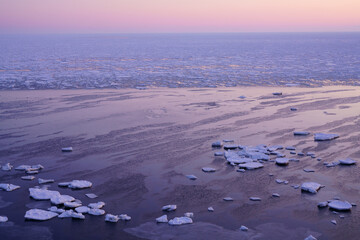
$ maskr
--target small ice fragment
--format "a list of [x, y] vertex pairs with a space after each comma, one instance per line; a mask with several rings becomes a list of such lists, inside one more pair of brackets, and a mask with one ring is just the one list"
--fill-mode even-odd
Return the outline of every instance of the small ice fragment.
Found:
[[293, 134], [297, 136], [305, 136], [310, 134], [310, 132], [304, 131], [294, 131]]
[[46, 179], [38, 178], [39, 185], [40, 184], [52, 183], [56, 180], [52, 179]]
[[162, 211], [166, 211], [170, 212], [171, 211], [175, 211], [177, 209], [177, 205], [167, 205], [162, 207]]
[[57, 206], [53, 206], [49, 208], [48, 207], [48, 211], [54, 212], [60, 214], [64, 212], [65, 212], [65, 210], [60, 208], [55, 207]]
[[40, 170], [44, 168], [41, 164], [35, 164], [37, 165], [32, 165], [31, 168], [33, 170]]
[[35, 179], [35, 177], [30, 175], [28, 176], [22, 176], [21, 179], [26, 180], [30, 180], [30, 181]]
[[338, 225], [337, 224], [336, 220], [331, 220], [331, 224], [332, 222], [334, 225]]
[[289, 164], [289, 159], [287, 158], [276, 158], [275, 163], [276, 161], [276, 164], [281, 166], [285, 166]]
[[227, 144], [229, 145], [224, 145], [224, 149], [227, 150], [233, 150], [238, 148], [238, 145], [234, 144]]
[[237, 172], [245, 172], [247, 170], [243, 169], [237, 169]]
[[72, 152], [73, 150], [73, 148], [71, 147], [65, 147], [61, 149], [63, 153], [64, 152]]
[[303, 240], [317, 240], [317, 238], [313, 237], [315, 236], [310, 235]]
[[68, 186], [69, 188], [76, 189], [90, 188], [92, 185], [93, 184], [89, 181], [83, 180], [73, 180]]
[[326, 201], [324, 202], [319, 202], [317, 205], [318, 208], [324, 208], [328, 206], [328, 202]]
[[7, 163], [0, 168], [4, 171], [12, 171], [10, 170], [14, 167], [9, 163]]
[[307, 154], [305, 155], [310, 156], [314, 156], [315, 154], [315, 152], [307, 152]]
[[234, 142], [234, 140], [229, 139], [225, 139], [222, 141], [227, 143], [230, 142]]
[[187, 217], [175, 217], [175, 218], [170, 220], [168, 223], [169, 225], [176, 226], [186, 224], [192, 224], [193, 222], [193, 220], [191, 218]]
[[293, 151], [297, 149], [296, 148], [292, 146], [288, 146], [284, 149], [289, 150]]
[[343, 215], [339, 215], [340, 218], [343, 219], [346, 217]]
[[317, 141], [327, 141], [335, 139], [339, 137], [339, 135], [337, 134], [331, 134], [319, 133], [315, 133], [314, 136], [314, 140]]
[[299, 151], [298, 156], [305, 156], [305, 154], [301, 152], [300, 153]]
[[88, 213], [90, 210], [90, 208], [86, 206], [79, 206], [81, 207], [76, 207], [75, 210], [76, 212], [84, 214], [84, 213]]
[[241, 231], [248, 231], [248, 228], [246, 226], [242, 225], [240, 228]]
[[99, 209], [105, 206], [105, 203], [103, 202], [98, 202], [96, 203], [91, 203], [87, 206], [90, 208], [95, 209]]
[[313, 182], [305, 182], [301, 185], [301, 189], [302, 191], [306, 191], [312, 193], [316, 194], [319, 189], [320, 189], [321, 185], [319, 183]]
[[270, 173], [269, 172], [269, 176], [274, 176], [274, 174]]
[[160, 217], [156, 218], [156, 222], [159, 223], [167, 223], [168, 221], [167, 215], [163, 215]]
[[290, 158], [289, 161], [295, 162], [299, 162], [301, 160], [294, 158]]
[[284, 183], [285, 185], [289, 183], [289, 181], [285, 180]]
[[76, 208], [81, 206], [82, 204], [78, 202], [64, 202], [64, 206], [68, 208]]
[[273, 193], [272, 196], [275, 197], [279, 197], [281, 196], [277, 193]]
[[67, 187], [72, 183], [70, 182], [61, 182], [57, 184], [59, 185], [57, 186], [62, 187]]
[[130, 221], [131, 219], [131, 217], [126, 214], [120, 214], [119, 217], [120, 220], [126, 221]]
[[221, 141], [216, 141], [218, 142], [213, 142], [212, 145], [213, 148], [221, 148], [223, 145]]
[[224, 156], [224, 153], [222, 152], [216, 152], [215, 151], [214, 156]]
[[225, 201], [233, 201], [233, 198], [229, 197], [226, 197], [222, 199]]
[[85, 219], [85, 216], [81, 213], [74, 212], [73, 210], [67, 210], [65, 211], [58, 216], [60, 218], [72, 218], [81, 219]]
[[194, 175], [186, 175], [187, 178], [191, 180], [195, 180], [198, 178]]
[[20, 188], [21, 187], [16, 185], [4, 183], [0, 183], [0, 190], [9, 191], [7, 192], [13, 191]]
[[111, 222], [115, 223], [119, 221], [119, 217], [117, 215], [107, 214], [106, 213], [105, 220], [107, 222]]
[[291, 107], [290, 110], [293, 111], [297, 111], [297, 108], [293, 107]]
[[340, 162], [336, 162], [326, 163], [324, 161], [324, 165], [327, 167], [334, 167], [340, 164]]
[[27, 169], [26, 172], [28, 174], [37, 174], [40, 172], [37, 170], [33, 170], [30, 168], [31, 169]]
[[57, 216], [58, 216], [58, 214], [53, 212], [39, 209], [31, 209], [27, 211], [25, 215], [25, 219], [34, 220], [43, 221], [48, 220]]
[[216, 170], [216, 169], [209, 167], [203, 167], [202, 170], [204, 172], [215, 172]]
[[297, 185], [293, 185], [291, 186], [295, 189], [297, 189], [301, 186]]
[[212, 207], [208, 207], [208, 211], [210, 212], [214, 212], [214, 208]]
[[0, 223], [3, 223], [8, 221], [8, 217], [4, 216], [0, 216]]
[[239, 168], [244, 168], [250, 170], [256, 169], [264, 167], [264, 165], [260, 163], [256, 162], [247, 162], [249, 163], [239, 164]]
[[75, 200], [75, 198], [71, 196], [67, 195], [56, 195], [52, 196], [50, 200], [52, 204], [58, 205], [63, 204], [66, 202], [71, 202]]
[[192, 212], [188, 212], [183, 215], [186, 217], [193, 218], [194, 217], [194, 213]]
[[356, 161], [349, 158], [345, 159], [343, 159], [339, 160], [340, 164], [343, 165], [351, 165], [356, 164]]
[[99, 197], [97, 195], [92, 193], [87, 193], [89, 194], [85, 194], [88, 198], [93, 199]]
[[315, 170], [307, 168], [304, 168], [303, 171], [308, 173], [313, 172], [315, 172]]
[[93, 208], [89, 210], [88, 213], [88, 214], [97, 216], [104, 215], [105, 213], [105, 211], [101, 209], [95, 208]]
[[257, 197], [250, 197], [249, 199], [252, 201], [261, 201], [261, 198]]
[[277, 96], [282, 95], [282, 92], [276, 92], [272, 93], [273, 95]]
[[274, 180], [276, 181], [276, 183], [280, 184], [285, 182], [285, 180], [279, 179]]
[[16, 166], [15, 170], [24, 171], [32, 167], [29, 165], [21, 165], [17, 167]]
[[349, 202], [346, 201], [334, 200], [332, 201], [328, 204], [330, 209], [334, 209], [338, 211], [346, 211], [351, 210], [352, 206]]

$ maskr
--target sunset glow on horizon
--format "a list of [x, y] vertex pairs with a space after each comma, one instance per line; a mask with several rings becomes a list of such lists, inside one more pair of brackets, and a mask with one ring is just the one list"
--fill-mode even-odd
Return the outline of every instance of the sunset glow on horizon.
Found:
[[282, 0], [191, 0], [77, 0], [0, 0], [0, 33], [35, 33], [39, 32], [60, 33], [136, 33], [159, 32], [291, 32], [360, 31], [360, 0], [304, 0], [300, 1]]

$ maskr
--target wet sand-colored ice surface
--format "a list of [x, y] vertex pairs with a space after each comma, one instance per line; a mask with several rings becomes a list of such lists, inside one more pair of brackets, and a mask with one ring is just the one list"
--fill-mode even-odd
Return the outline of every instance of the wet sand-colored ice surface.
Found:
[[[323, 163], [348, 158], [360, 161], [360, 87], [286, 88], [244, 87], [240, 88], [186, 89], [171, 89], [155, 88], [142, 91], [125, 89], [117, 90], [60, 90], [6, 91], [0, 92], [0, 166], [10, 162], [14, 167], [23, 164], [42, 164], [44, 168], [33, 181], [20, 180], [24, 173], [16, 170], [0, 171], [0, 183], [11, 183], [22, 187], [12, 192], [0, 191], [0, 216], [8, 216], [9, 222], [0, 224], [0, 239], [221, 239], [303, 239], [311, 234], [319, 239], [360, 239], [360, 218], [359, 207], [354, 206], [351, 211], [335, 213], [327, 208], [319, 209], [316, 203], [336, 198], [360, 205], [359, 165], [327, 167]], [[104, 209], [107, 213], [118, 214], [126, 213], [133, 218], [128, 222], [106, 223], [103, 216], [86, 216], [85, 220], [55, 218], [45, 222], [25, 221], [24, 216], [26, 211], [32, 208], [47, 209], [52, 205], [49, 201], [37, 201], [30, 198], [28, 188], [38, 186], [38, 178], [55, 179], [55, 183], [48, 184], [48, 188], [77, 198], [85, 205], [94, 202], [102, 201], [106, 203]], [[235, 144], [250, 146], [265, 145], [281, 145], [285, 148], [278, 151], [290, 158], [298, 158], [299, 162], [291, 161], [287, 167], [278, 166], [272, 161], [265, 161], [264, 168], [237, 173], [238, 167], [230, 166], [223, 157], [215, 157], [214, 153], [224, 149], [212, 149], [211, 144], [217, 140], [233, 139]], [[167, 224], [155, 224], [155, 218], [167, 213], [169, 220], [177, 216], [183, 216], [185, 212], [194, 212], [193, 224], [174, 227]], [[81, 179], [90, 181], [94, 184], [90, 189], [76, 190], [58, 187], [57, 183], [74, 180]], [[315, 194], [308, 194], [292, 187], [309, 181], [317, 182], [325, 186]], [[313, 135], [319, 132], [339, 134], [339, 138], [330, 141], [316, 142]], [[162, 212], [161, 207], [169, 204], [177, 204], [177, 210], [169, 213]], [[296, 153], [303, 152], [305, 156], [291, 155], [286, 146], [294, 146]], [[309, 136], [294, 136], [293, 131], [310, 131]], [[213, 173], [204, 173], [202, 167], [212, 167], [217, 170]], [[61, 152], [61, 147], [73, 147], [73, 152], [67, 153]], [[93, 199], [86, 197], [85, 193], [95, 193], [99, 198]], [[277, 184], [276, 179], [287, 180], [289, 184]], [[250, 229], [246, 232], [238, 230], [242, 224]], [[199, 178], [194, 181], [187, 178], [190, 173]], [[262, 201], [250, 201], [248, 197], [260, 197]], [[316, 158], [306, 156], [306, 152], [315, 152]], [[234, 201], [224, 202], [223, 197], [232, 197]], [[277, 96], [271, 93], [281, 91], [283, 95]], [[206, 209], [211, 206], [215, 208], [213, 213]], [[311, 169], [316, 172], [304, 172], [304, 168]], [[278, 193], [281, 197], [272, 197], [272, 193]], [[291, 111], [290, 107], [295, 107], [298, 111]], [[337, 220], [336, 226], [330, 220]], [[272, 160], [277, 156], [270, 155]]]

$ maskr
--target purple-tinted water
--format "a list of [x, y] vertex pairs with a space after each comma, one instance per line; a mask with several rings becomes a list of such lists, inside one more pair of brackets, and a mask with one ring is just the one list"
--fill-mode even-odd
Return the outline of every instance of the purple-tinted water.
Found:
[[141, 88], [149, 86], [180, 87], [204, 87], [250, 85], [275, 85], [297, 84], [301, 86], [315, 86], [339, 84], [346, 85], [358, 85], [360, 77], [360, 33], [246, 33], [241, 34], [153, 34], [111, 35], [66, 35], [36, 36], [0, 35], [0, 89], [53, 89], [76, 88]]

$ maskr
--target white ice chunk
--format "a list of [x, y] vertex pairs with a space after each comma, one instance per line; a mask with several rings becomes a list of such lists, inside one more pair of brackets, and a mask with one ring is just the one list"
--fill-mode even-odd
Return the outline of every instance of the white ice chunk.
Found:
[[313, 237], [315, 236], [310, 235], [303, 240], [317, 240], [317, 238]]
[[54, 191], [45, 189], [33, 188], [29, 188], [30, 196], [31, 197], [36, 200], [49, 200], [54, 197], [59, 196], [60, 196], [60, 193], [58, 191]]
[[216, 152], [215, 151], [214, 156], [224, 156], [224, 153], [222, 152]]
[[30, 181], [35, 179], [35, 177], [30, 175], [28, 176], [22, 176], [21, 179], [26, 180], [30, 180]]
[[301, 190], [304, 191], [306, 191], [312, 193], [317, 193], [318, 189], [319, 190], [321, 186], [319, 183], [313, 182], [304, 182], [301, 186]]
[[162, 207], [162, 211], [166, 211], [170, 212], [171, 211], [175, 211], [177, 209], [177, 205], [167, 205]]
[[301, 136], [305, 136], [310, 134], [310, 132], [304, 131], [294, 131], [293, 134], [296, 135]]
[[191, 218], [187, 217], [175, 217], [175, 218], [170, 220], [168, 223], [169, 225], [176, 226], [186, 224], [192, 224], [193, 222], [193, 220]]
[[334, 209], [340, 211], [344, 211], [351, 210], [352, 206], [349, 202], [346, 201], [334, 200], [332, 201], [328, 204], [329, 206], [329, 208]]
[[76, 189], [90, 188], [92, 185], [93, 184], [89, 181], [83, 180], [73, 180], [68, 186], [69, 188]]
[[340, 164], [343, 165], [351, 165], [356, 164], [356, 161], [349, 158], [345, 159], [343, 159], [339, 160]]
[[71, 147], [65, 147], [61, 149], [63, 153], [64, 152], [72, 152], [73, 150], [73, 148]]
[[32, 167], [29, 165], [21, 165], [17, 167], [16, 166], [15, 170], [24, 171]]
[[193, 218], [194, 217], [194, 213], [192, 212], [187, 212], [183, 215], [186, 217]]
[[75, 200], [75, 198], [71, 196], [67, 195], [56, 195], [52, 197], [51, 196], [51, 200], [50, 198], [51, 203], [57, 205], [64, 204], [66, 202], [71, 202]]
[[68, 210], [64, 212], [57, 217], [62, 218], [70, 218], [81, 219], [85, 219], [85, 216], [81, 213], [76, 212], [72, 210]]
[[339, 135], [337, 134], [331, 134], [319, 133], [315, 133], [314, 136], [314, 140], [317, 141], [326, 141], [335, 139], [339, 137]]
[[337, 225], [337, 221], [335, 220], [331, 220], [331, 224], [332, 223], [335, 225]]
[[39, 184], [53, 183], [55, 180], [53, 179], [45, 179], [39, 178], [38, 180]]
[[131, 219], [131, 217], [126, 214], [120, 214], [119, 217], [120, 220], [125, 221], [130, 221]]
[[90, 208], [95, 209], [99, 209], [105, 206], [105, 203], [103, 202], [98, 202], [96, 203], [91, 203], [87, 206]]
[[34, 220], [43, 221], [48, 220], [57, 216], [58, 216], [58, 214], [54, 212], [38, 209], [31, 209], [27, 211], [25, 215], [25, 219]]
[[37, 174], [40, 172], [38, 170], [34, 170], [31, 168], [30, 168], [26, 170], [26, 173], [29, 174]]
[[4, 171], [9, 171], [14, 167], [9, 163], [7, 163], [0, 168]]
[[64, 202], [64, 206], [68, 208], [76, 208], [81, 206], [82, 204], [78, 202], [72, 202], [68, 201], [70, 202]]
[[208, 207], [208, 211], [210, 212], [214, 212], [214, 208], [212, 207]]
[[59, 185], [57, 186], [62, 187], [67, 187], [72, 183], [70, 182], [61, 182], [57, 184]]
[[5, 183], [0, 183], [0, 190], [9, 191], [7, 192], [12, 191], [13, 191], [20, 188], [21, 187], [16, 185]]
[[323, 208], [328, 206], [328, 202], [326, 201], [324, 202], [320, 202], [317, 204], [318, 208]]
[[92, 193], [87, 193], [89, 194], [85, 194], [88, 198], [93, 199], [99, 197], [97, 195]]
[[242, 225], [240, 228], [241, 231], [248, 231], [248, 228], [246, 226]]
[[105, 211], [101, 209], [95, 208], [93, 208], [89, 210], [88, 214], [93, 215], [99, 216], [100, 215], [104, 215], [105, 213]]
[[264, 167], [264, 165], [260, 163], [256, 162], [248, 162], [250, 163], [239, 164], [239, 168], [244, 168], [249, 170], [256, 169]]
[[52, 212], [54, 212], [60, 214], [64, 212], [65, 212], [65, 210], [60, 208], [55, 207], [57, 206], [53, 206], [47, 209]]
[[307, 168], [304, 168], [303, 171], [308, 173], [313, 172], [315, 172], [315, 170]]
[[261, 201], [261, 198], [257, 197], [250, 197], [249, 199], [252, 201]]
[[156, 218], [156, 222], [159, 223], [167, 223], [168, 221], [167, 215], [163, 215], [160, 217]]
[[119, 221], [119, 216], [110, 214], [106, 214], [105, 219], [105, 221], [110, 222], [111, 222], [115, 223]]
[[76, 212], [84, 214], [84, 213], [88, 213], [90, 210], [90, 208], [86, 206], [79, 206], [81, 207], [76, 207], [75, 210]]
[[224, 145], [224, 149], [227, 150], [233, 150], [238, 148], [239, 146], [235, 144], [226, 144], [228, 145]]
[[3, 223], [8, 221], [8, 217], [4, 216], [0, 216], [0, 223]]
[[287, 158], [276, 158], [275, 163], [276, 161], [277, 166], [278, 165], [284, 166], [289, 164], [289, 159]]
[[209, 167], [204, 167], [203, 166], [202, 171], [207, 172], [215, 172], [216, 170], [216, 169]]
[[186, 175], [187, 178], [191, 180], [195, 180], [198, 178], [194, 175]]
[[272, 196], [275, 197], [280, 197], [280, 194], [276, 193], [273, 193]]
[[233, 198], [229, 197], [226, 197], [222, 199], [225, 201], [233, 201]]

